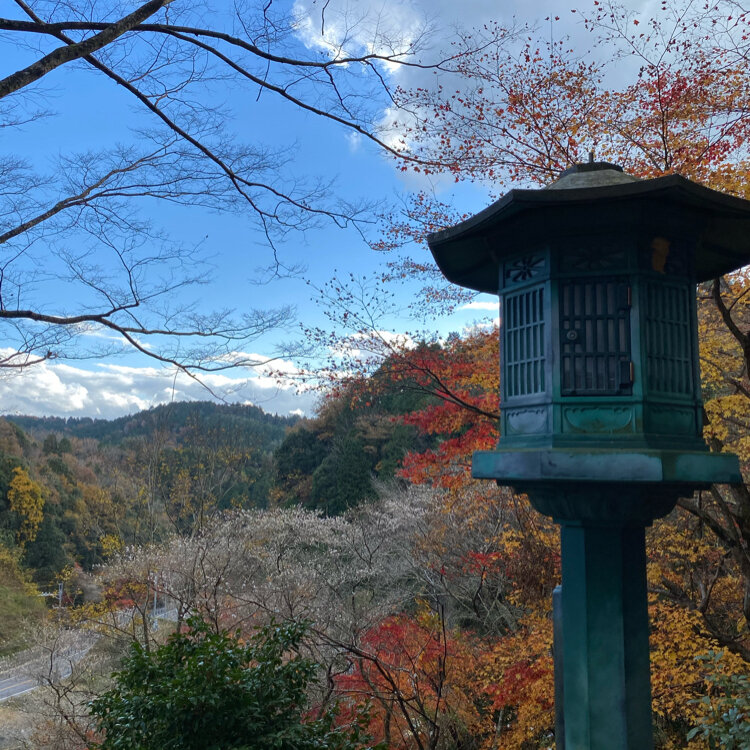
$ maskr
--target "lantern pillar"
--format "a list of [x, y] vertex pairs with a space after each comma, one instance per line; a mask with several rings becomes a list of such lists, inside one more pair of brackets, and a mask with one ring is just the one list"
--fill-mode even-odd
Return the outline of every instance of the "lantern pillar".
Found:
[[649, 631], [647, 607], [644, 527], [635, 527], [563, 523], [561, 527], [562, 575], [562, 645], [563, 659], [565, 747], [619, 750], [646, 750], [653, 747], [649, 661]]
[[561, 653], [555, 663], [558, 699], [563, 694], [562, 723], [565, 738], [556, 737], [558, 750], [643, 750], [653, 749], [650, 672], [648, 603], [646, 581], [645, 528], [672, 509], [678, 498], [716, 483], [741, 479], [735, 455], [671, 450], [613, 451], [555, 450], [540, 451], [477, 451], [473, 459], [473, 476], [493, 479], [527, 495], [534, 508], [561, 525], [562, 583], [555, 646]]

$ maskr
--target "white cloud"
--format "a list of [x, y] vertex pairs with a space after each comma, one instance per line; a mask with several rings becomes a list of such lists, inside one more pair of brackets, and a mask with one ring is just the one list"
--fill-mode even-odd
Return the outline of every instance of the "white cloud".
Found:
[[[330, 0], [324, 3], [319, 0], [295, 0], [293, 11], [297, 20], [297, 33], [307, 46], [331, 53], [344, 48], [351, 53], [374, 52], [388, 54], [395, 49], [401, 49], [423, 37], [422, 44], [436, 50], [445, 47], [457, 28], [469, 29], [494, 20], [510, 24], [516, 16], [526, 18], [541, 18], [560, 11], [559, 0], [507, 0], [502, 4], [489, 3], [485, 0], [387, 0]], [[391, 67], [392, 72], [403, 71], [401, 67]]]
[[347, 132], [345, 136], [350, 153], [354, 153], [358, 152], [361, 148], [362, 142], [362, 137], [358, 132]]
[[[388, 2], [367, 0], [330, 0], [323, 5], [315, 0], [296, 0], [293, 7], [297, 34], [307, 47], [323, 51], [332, 58], [351, 57], [366, 54], [392, 55], [408, 49], [424, 28], [424, 13], [419, 3], [400, 0]], [[387, 69], [393, 73], [399, 66], [387, 65]]]
[[470, 310], [478, 310], [482, 311], [495, 312], [498, 310], [499, 304], [498, 300], [492, 301], [486, 301], [474, 300], [463, 305], [458, 308], [459, 311]]
[[412, 349], [416, 347], [416, 343], [408, 333], [400, 333], [383, 330], [374, 332], [376, 335], [385, 342], [391, 345], [408, 349]]
[[470, 336], [479, 332], [487, 331], [499, 327], [500, 320], [499, 317], [491, 320], [482, 321], [473, 323], [464, 327], [462, 332], [463, 336]]
[[[64, 416], [104, 418], [110, 419], [173, 401], [216, 400], [205, 387], [182, 373], [151, 367], [134, 367], [100, 362], [93, 370], [60, 363], [43, 363], [0, 378], [0, 400], [2, 412], [38, 416]], [[243, 375], [219, 373], [208, 374], [203, 377], [206, 386], [227, 401], [254, 404], [267, 411], [284, 415], [294, 413], [312, 414], [318, 395], [310, 389], [299, 393], [293, 374], [301, 372], [290, 363], [281, 362], [289, 376], [286, 380], [267, 373], [258, 375], [245, 369]]]

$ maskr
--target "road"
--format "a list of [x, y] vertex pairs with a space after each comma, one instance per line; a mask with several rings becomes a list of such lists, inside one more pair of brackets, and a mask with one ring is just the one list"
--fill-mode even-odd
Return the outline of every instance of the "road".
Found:
[[[39, 687], [40, 683], [38, 675], [48, 674], [49, 666], [48, 662], [49, 656], [42, 655], [10, 670], [4, 675], [0, 673], [0, 702], [22, 695]], [[73, 665], [82, 660], [94, 645], [99, 636], [88, 632], [81, 643], [79, 632], [78, 645], [61, 648], [59, 655], [55, 657], [54, 669], [56, 681], [65, 679], [71, 675]], [[153, 619], [152, 627], [157, 627], [158, 621], [162, 620], [177, 621], [177, 610], [173, 608], [164, 608], [158, 610], [151, 615]], [[133, 612], [127, 612], [128, 617], [133, 617]]]
[[[40, 679], [42, 675], [49, 676], [49, 653], [29, 660], [0, 676], [0, 702], [22, 695], [39, 687], [41, 683]], [[84, 640], [77, 639], [77, 644], [60, 649], [59, 654], [55, 656], [53, 667], [55, 680], [63, 680], [70, 676], [74, 664], [82, 660], [94, 645], [98, 637], [88, 633]]]
[[0, 679], [0, 702], [18, 696], [35, 689], [38, 685], [37, 679], [32, 677], [22, 675], [20, 676]]

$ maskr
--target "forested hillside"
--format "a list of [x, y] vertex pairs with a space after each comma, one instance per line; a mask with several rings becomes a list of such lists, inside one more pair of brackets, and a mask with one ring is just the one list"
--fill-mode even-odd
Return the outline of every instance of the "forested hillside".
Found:
[[264, 413], [258, 407], [205, 403], [175, 403], [114, 420], [40, 418], [13, 416], [0, 421], [0, 529], [4, 545], [17, 552], [21, 565], [44, 588], [51, 589], [64, 572], [74, 566], [88, 572], [122, 547], [159, 541], [174, 533], [191, 536], [200, 532], [210, 518], [226, 510], [301, 505], [333, 516], [375, 496], [377, 480], [394, 480], [407, 453], [428, 449], [435, 441], [404, 421], [404, 416], [428, 402], [431, 397], [418, 389], [405, 387], [364, 397], [362, 390], [351, 386], [336, 397], [327, 398], [315, 419], [282, 418]]
[[337, 515], [361, 502], [375, 498], [377, 481], [393, 480], [400, 472], [406, 455], [420, 452], [436, 445], [436, 440], [407, 421], [406, 417], [411, 413], [437, 401], [433, 394], [421, 387], [414, 377], [393, 384], [389, 376], [390, 361], [386, 361], [370, 378], [349, 383], [327, 395], [314, 419], [302, 420], [292, 428], [274, 454], [275, 485], [274, 496], [280, 505], [298, 504], [311, 509], [318, 509], [327, 515]]
[[205, 424], [233, 430], [243, 440], [260, 438], [271, 444], [284, 434], [285, 427], [295, 422], [296, 418], [279, 417], [265, 412], [260, 408], [252, 405], [220, 404], [205, 402], [176, 402], [155, 407], [149, 410], [111, 420], [86, 418], [32, 417], [12, 415], [5, 418], [23, 429], [28, 434], [40, 440], [50, 434], [63, 437], [92, 438], [102, 443], [119, 444], [127, 438], [148, 436], [158, 429], [166, 429], [177, 436], [190, 425], [199, 421]]
[[0, 531], [4, 545], [17, 553], [21, 565], [45, 589], [54, 588], [61, 575], [74, 566], [89, 571], [122, 546], [156, 541], [174, 533], [197, 533], [212, 515], [231, 508], [266, 507], [272, 494], [273, 454], [297, 419], [272, 416], [255, 407], [206, 403], [175, 403], [111, 421], [15, 417], [0, 421]]

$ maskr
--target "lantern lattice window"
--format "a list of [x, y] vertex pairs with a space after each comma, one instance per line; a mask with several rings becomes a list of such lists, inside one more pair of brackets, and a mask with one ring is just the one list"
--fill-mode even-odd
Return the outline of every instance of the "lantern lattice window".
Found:
[[646, 331], [647, 377], [649, 389], [655, 392], [690, 395], [694, 392], [695, 386], [693, 380], [691, 318], [691, 288], [683, 286], [670, 286], [660, 281], [646, 283]]
[[562, 378], [561, 391], [563, 395], [616, 395], [630, 393], [632, 388], [630, 329], [630, 288], [624, 279], [611, 278], [607, 279], [564, 281], [560, 286], [560, 322]]
[[507, 363], [505, 391], [507, 397], [522, 396], [545, 392], [544, 317], [544, 287], [537, 287], [507, 297], [504, 307], [505, 333], [505, 358]]

